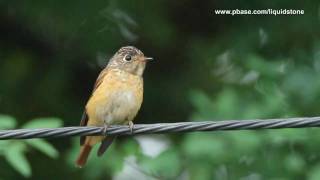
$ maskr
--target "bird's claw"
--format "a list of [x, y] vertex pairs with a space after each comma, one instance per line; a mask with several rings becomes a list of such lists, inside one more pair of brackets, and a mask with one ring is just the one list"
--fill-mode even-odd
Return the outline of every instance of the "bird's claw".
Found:
[[104, 123], [103, 133], [106, 137], [106, 134], [108, 126], [105, 124]]
[[130, 133], [133, 134], [134, 123], [131, 121], [129, 121], [129, 125]]

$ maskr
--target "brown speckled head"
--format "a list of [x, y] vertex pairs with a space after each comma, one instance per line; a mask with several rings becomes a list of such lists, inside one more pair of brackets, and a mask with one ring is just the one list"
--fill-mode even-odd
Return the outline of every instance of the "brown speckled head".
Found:
[[121, 48], [120, 48], [116, 54], [112, 57], [107, 67], [108, 68], [119, 69], [127, 72], [132, 74], [142, 76], [146, 65], [147, 60], [152, 60], [152, 58], [146, 57], [144, 55], [140, 50], [132, 46], [126, 46]]

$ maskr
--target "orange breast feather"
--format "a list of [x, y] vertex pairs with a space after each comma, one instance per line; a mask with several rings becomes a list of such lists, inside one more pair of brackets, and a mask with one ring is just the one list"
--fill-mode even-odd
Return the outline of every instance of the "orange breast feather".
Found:
[[86, 110], [89, 117], [88, 124], [86, 125], [99, 126], [103, 126], [104, 122], [108, 125], [113, 124], [126, 124], [134, 118], [139, 110], [141, 106], [143, 98], [143, 80], [141, 77], [122, 71], [115, 69], [108, 72], [104, 77], [101, 83], [97, 89], [93, 93], [86, 106]]

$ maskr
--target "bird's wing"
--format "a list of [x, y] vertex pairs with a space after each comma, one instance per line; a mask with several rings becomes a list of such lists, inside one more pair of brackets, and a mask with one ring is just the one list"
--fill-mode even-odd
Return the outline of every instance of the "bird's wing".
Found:
[[[104, 69], [99, 75], [95, 83], [92, 93], [93, 94], [98, 87], [99, 87], [103, 80], [106, 75], [107, 75], [108, 71], [107, 69]], [[80, 123], [80, 126], [86, 126], [88, 121], [88, 116], [86, 110], [84, 110]], [[83, 145], [86, 136], [81, 136], [80, 139], [80, 145]]]
[[[80, 126], [86, 126], [86, 125], [88, 121], [88, 116], [86, 112], [86, 110], [84, 110], [83, 114], [81, 119]], [[86, 136], [81, 136], [80, 139], [80, 145], [83, 145], [85, 141]]]

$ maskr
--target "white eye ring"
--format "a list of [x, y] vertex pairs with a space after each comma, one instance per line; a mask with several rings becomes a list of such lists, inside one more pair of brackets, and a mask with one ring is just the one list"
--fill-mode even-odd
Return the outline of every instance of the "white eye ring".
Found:
[[132, 60], [132, 56], [130, 55], [125, 55], [123, 59], [124, 61], [129, 62]]

